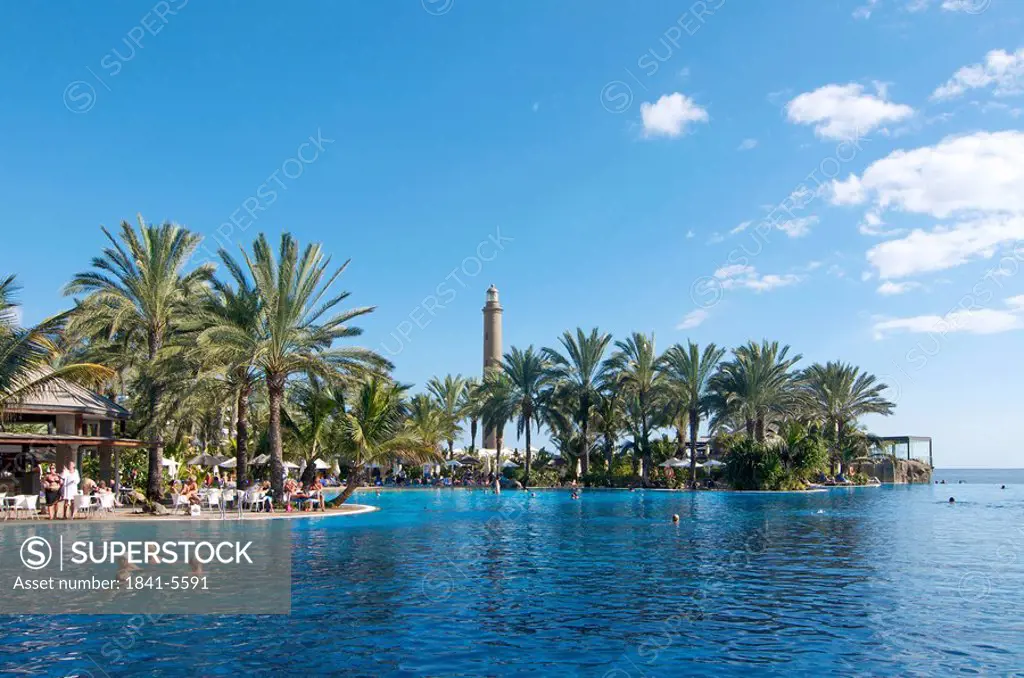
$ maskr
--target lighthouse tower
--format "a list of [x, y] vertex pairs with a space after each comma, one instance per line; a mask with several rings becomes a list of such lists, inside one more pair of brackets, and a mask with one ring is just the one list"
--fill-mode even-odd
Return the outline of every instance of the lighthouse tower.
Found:
[[[483, 371], [485, 375], [488, 370], [499, 368], [502, 358], [502, 316], [503, 310], [500, 303], [498, 289], [492, 284], [486, 291], [486, 302], [483, 308]], [[494, 449], [497, 443], [495, 432], [487, 429], [484, 433], [484, 447]]]

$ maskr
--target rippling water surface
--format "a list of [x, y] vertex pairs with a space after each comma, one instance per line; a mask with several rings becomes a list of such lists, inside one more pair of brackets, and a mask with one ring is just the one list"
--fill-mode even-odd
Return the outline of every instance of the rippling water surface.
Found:
[[0, 669], [32, 675], [431, 675], [588, 675], [609, 676], [801, 674], [1012, 673], [1024, 668], [1024, 485], [969, 484], [846, 489], [810, 494], [768, 494], [587, 491], [575, 502], [563, 491], [489, 493], [463, 490], [416, 490], [358, 494], [358, 502], [378, 505], [384, 510], [363, 516], [295, 522], [293, 532], [293, 603], [290, 617], [222, 617], [166, 616], [150, 621], [120, 617], [0, 617]]

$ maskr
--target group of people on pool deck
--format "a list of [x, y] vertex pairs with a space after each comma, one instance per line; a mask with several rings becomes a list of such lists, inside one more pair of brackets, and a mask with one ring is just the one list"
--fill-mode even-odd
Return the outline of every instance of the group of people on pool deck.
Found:
[[[284, 482], [283, 493], [283, 500], [287, 512], [291, 512], [295, 504], [300, 505], [304, 511], [325, 510], [325, 502], [323, 494], [324, 486], [319, 478], [314, 478], [311, 482], [303, 483], [287, 477]], [[271, 485], [268, 480], [261, 483], [257, 482], [249, 486], [247, 490], [239, 490], [238, 501], [242, 497], [242, 493], [251, 490], [255, 491], [252, 502], [258, 512], [273, 512], [273, 498]], [[190, 476], [178, 492], [180, 496], [186, 498], [189, 504], [201, 505], [203, 501], [199, 486], [194, 476]]]
[[75, 502], [78, 495], [90, 496], [112, 494], [112, 490], [103, 480], [98, 483], [89, 478], [83, 479], [77, 469], [74, 461], [68, 461], [58, 474], [56, 464], [40, 465], [40, 483], [46, 504], [48, 518], [52, 520], [57, 519], [58, 506], [63, 506], [63, 511], [61, 519], [74, 519], [76, 508]]

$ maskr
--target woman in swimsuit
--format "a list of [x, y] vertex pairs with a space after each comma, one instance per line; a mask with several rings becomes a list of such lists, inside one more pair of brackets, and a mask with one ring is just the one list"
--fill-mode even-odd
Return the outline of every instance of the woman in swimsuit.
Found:
[[42, 480], [46, 503], [48, 516], [50, 520], [56, 519], [57, 507], [61, 499], [61, 492], [62, 482], [61, 477], [56, 471], [56, 465], [50, 464], [47, 471]]

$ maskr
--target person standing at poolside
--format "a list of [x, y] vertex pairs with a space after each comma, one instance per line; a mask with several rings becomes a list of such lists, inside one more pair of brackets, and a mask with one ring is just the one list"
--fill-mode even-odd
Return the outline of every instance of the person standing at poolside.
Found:
[[62, 485], [63, 515], [64, 520], [68, 518], [68, 510], [70, 505], [70, 519], [74, 520], [75, 509], [74, 502], [79, 490], [79, 484], [82, 478], [76, 469], [74, 461], [69, 461], [65, 467], [61, 474]]
[[42, 485], [44, 492], [48, 516], [50, 520], [56, 519], [58, 503], [61, 498], [62, 478], [56, 471], [56, 464], [49, 464], [46, 472], [42, 478]]

